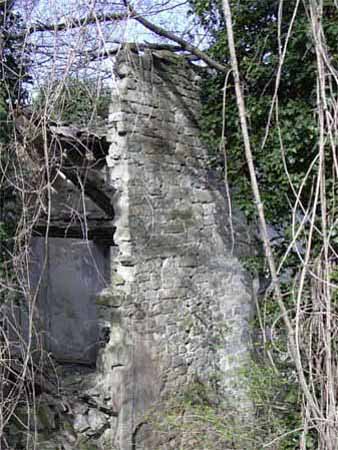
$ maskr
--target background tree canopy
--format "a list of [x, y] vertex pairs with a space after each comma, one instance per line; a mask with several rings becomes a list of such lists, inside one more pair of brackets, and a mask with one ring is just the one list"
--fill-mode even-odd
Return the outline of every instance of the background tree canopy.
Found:
[[[317, 152], [316, 145], [317, 140], [315, 111], [316, 99], [315, 53], [306, 11], [302, 2], [299, 6], [296, 19], [288, 45], [285, 59], [282, 70], [278, 93], [278, 114], [274, 111], [268, 123], [268, 118], [275, 92], [276, 75], [278, 70], [280, 52], [285, 43], [296, 1], [284, 2], [282, 12], [282, 21], [280, 25], [280, 43], [278, 39], [278, 10], [280, 2], [268, 0], [257, 1], [231, 1], [234, 27], [237, 39], [237, 52], [246, 104], [257, 173], [268, 221], [276, 227], [285, 230], [289, 221], [290, 205], [295, 201], [295, 193], [298, 189]], [[223, 165], [223, 155], [218, 150], [220, 146], [223, 116], [225, 124], [224, 143], [227, 156], [229, 183], [233, 189], [234, 199], [250, 218], [255, 214], [255, 207], [251, 199], [251, 192], [245, 160], [234, 92], [230, 76], [226, 88], [226, 105], [223, 111], [224, 74], [210, 72], [204, 83], [204, 97], [205, 105], [202, 123], [205, 139], [214, 154], [214, 165]], [[224, 20], [221, 10], [221, 2], [194, 0], [190, 3], [200, 18], [202, 25], [209, 31], [211, 38], [210, 54], [225, 65], [229, 64]], [[334, 25], [338, 17], [336, 7], [326, 6], [325, 23], [333, 59], [337, 59], [338, 44], [337, 29]], [[307, 185], [302, 190], [302, 201], [305, 206], [311, 193], [312, 180], [308, 179]]]
[[23, 33], [26, 25], [20, 13], [14, 8], [15, 2], [10, 0], [0, 1], [0, 119], [0, 178], [1, 182], [0, 199], [0, 273], [3, 274], [4, 264], [10, 257], [9, 253], [12, 249], [16, 223], [20, 213], [20, 205], [15, 187], [14, 177], [16, 162], [16, 155], [14, 141], [14, 132], [12, 112], [14, 108], [22, 104], [28, 96], [24, 88], [24, 82], [30, 80], [27, 73], [28, 57], [28, 51], [25, 46], [23, 34], [20, 39], [16, 36]]
[[[321, 388], [314, 388], [321, 378], [319, 374], [328, 360], [319, 349], [325, 345], [322, 339], [325, 333], [330, 333], [328, 352], [337, 351], [337, 338], [325, 328], [336, 329], [337, 325], [332, 311], [336, 310], [337, 248], [337, 218], [336, 197], [337, 162], [336, 151], [337, 136], [336, 115], [338, 54], [337, 27], [337, 6], [334, 1], [234, 1], [210, 2], [193, 0], [189, 3], [212, 38], [208, 54], [233, 71], [228, 51], [229, 47], [223, 13], [225, 3], [230, 3], [242, 93], [244, 98], [255, 171], [263, 204], [265, 218], [279, 238], [273, 248], [280, 276], [278, 282], [281, 288], [274, 298], [264, 303], [263, 315], [276, 325], [281, 310], [275, 301], [278, 296], [288, 320], [280, 322], [279, 335], [282, 330], [288, 329], [288, 346], [292, 341], [294, 332], [297, 340], [294, 362], [298, 361], [298, 381], [307, 399], [305, 409], [323, 411], [323, 417], [335, 408], [335, 400], [322, 399]], [[228, 77], [210, 70], [204, 82], [204, 115], [202, 121], [205, 139], [214, 155], [213, 166], [224, 169], [223, 151], [226, 153], [226, 174], [235, 201], [251, 220], [257, 216], [257, 202], [253, 202], [247, 156], [244, 152], [243, 136], [238, 113], [232, 75]], [[299, 442], [300, 448], [335, 448], [336, 425], [326, 431], [316, 425], [317, 439], [303, 429]], [[329, 385], [333, 380], [337, 364], [333, 362], [324, 368]], [[287, 439], [286, 448], [298, 448], [297, 444]], [[293, 372], [291, 366], [284, 375], [291, 380]], [[302, 425], [308, 423], [303, 414]], [[285, 448], [281, 441], [276, 448]], [[319, 322], [314, 318], [318, 313], [320, 317]], [[326, 412], [321, 409], [325, 403]]]
[[14, 1], [7, 0], [0, 3], [0, 54], [1, 60], [0, 71], [0, 116], [1, 124], [0, 139], [4, 140], [6, 136], [10, 131], [10, 121], [9, 114], [15, 105], [22, 104], [27, 98], [27, 94], [24, 83], [30, 80], [27, 69], [32, 55], [24, 40], [25, 36], [26, 24], [20, 12], [14, 8], [15, 4]]
[[41, 86], [37, 94], [34, 98], [34, 107], [40, 114], [46, 111], [51, 119], [59, 122], [63, 122], [85, 127], [100, 126], [108, 116], [110, 102], [111, 92], [110, 88], [92, 79], [82, 79], [70, 78], [63, 81], [56, 81], [50, 85]]

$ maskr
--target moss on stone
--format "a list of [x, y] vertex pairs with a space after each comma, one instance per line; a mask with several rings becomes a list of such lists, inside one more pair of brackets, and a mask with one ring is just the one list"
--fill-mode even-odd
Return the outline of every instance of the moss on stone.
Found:
[[96, 303], [98, 306], [102, 306], [119, 307], [121, 306], [126, 296], [126, 295], [123, 291], [119, 290], [106, 289], [100, 293], [97, 297], [96, 299]]
[[55, 423], [54, 414], [53, 412], [48, 405], [44, 404], [40, 404], [37, 409], [36, 416], [37, 414], [37, 419], [40, 425], [43, 430], [48, 432], [53, 429], [55, 428]]
[[77, 449], [80, 450], [99, 450], [99, 448], [97, 444], [89, 441], [87, 438], [82, 438], [77, 444]]

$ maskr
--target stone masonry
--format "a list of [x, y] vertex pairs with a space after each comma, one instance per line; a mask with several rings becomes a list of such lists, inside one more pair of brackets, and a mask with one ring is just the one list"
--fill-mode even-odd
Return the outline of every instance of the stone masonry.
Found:
[[[219, 396], [230, 402], [251, 404], [237, 383], [236, 372], [248, 360], [250, 352], [249, 323], [253, 313], [252, 284], [239, 259], [250, 251], [250, 234], [240, 215], [234, 211], [230, 214], [225, 189], [208, 168], [208, 154], [199, 137], [200, 91], [198, 72], [184, 58], [165, 51], [137, 53], [122, 51], [116, 60], [116, 74], [106, 138], [110, 144], [104, 170], [107, 175], [115, 217], [111, 226], [115, 227], [114, 244], [110, 249], [111, 280], [96, 296], [97, 331], [100, 337], [96, 348], [97, 362], [89, 367], [70, 361], [57, 367], [59, 391], [58, 396], [46, 391], [39, 397], [36, 430], [40, 449], [123, 450], [161, 450], [185, 448], [182, 443], [156, 432], [147, 418], [150, 411], [160, 417], [166, 401], [181, 393], [197, 380], [207, 385], [217, 378]], [[80, 303], [75, 306], [81, 318], [85, 312]], [[75, 293], [72, 301], [84, 301]], [[82, 276], [87, 280], [87, 270]], [[65, 267], [73, 263], [69, 259]]]
[[[138, 55], [126, 52], [119, 56], [116, 69], [118, 78], [113, 93], [108, 139], [111, 143], [107, 159], [111, 183], [116, 192], [113, 201], [116, 216], [115, 220], [116, 232], [114, 238], [117, 249], [112, 256], [112, 285], [98, 297], [99, 315], [102, 324], [110, 329], [109, 341], [99, 356], [97, 380], [101, 389], [113, 404], [117, 414], [112, 444], [122, 450], [142, 449], [158, 450], [159, 444], [147, 427], [144, 416], [151, 407], [181, 390], [196, 378], [205, 382], [216, 373], [221, 375], [221, 383], [225, 393], [235, 396], [232, 372], [248, 357], [248, 323], [252, 313], [251, 284], [235, 253], [243, 253], [249, 240], [245, 227], [241, 226], [236, 215], [231, 228], [225, 193], [208, 171], [208, 156], [199, 138], [198, 121], [200, 106], [199, 77], [189, 64], [179, 57], [167, 52], [153, 52]], [[239, 236], [244, 244], [233, 247]]]

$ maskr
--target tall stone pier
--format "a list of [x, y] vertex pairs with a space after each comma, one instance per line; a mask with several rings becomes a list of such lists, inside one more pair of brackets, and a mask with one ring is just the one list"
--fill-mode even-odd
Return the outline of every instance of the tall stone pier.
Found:
[[247, 231], [237, 215], [229, 216], [228, 203], [223, 187], [212, 176], [208, 167], [207, 153], [199, 137], [200, 92], [198, 75], [183, 58], [168, 52], [153, 52], [138, 54], [124, 52], [118, 59], [116, 68], [117, 80], [114, 87], [107, 140], [111, 142], [107, 160], [111, 185], [116, 191], [113, 200], [116, 232], [114, 238], [116, 247], [112, 255], [112, 284], [98, 298], [98, 314], [102, 324], [109, 330], [109, 340], [99, 355], [97, 381], [116, 411], [112, 444], [121, 450], [170, 448], [160, 442], [146, 420], [149, 410], [162, 412], [162, 401], [180, 393], [196, 380], [206, 384], [217, 375], [222, 393], [234, 399], [237, 394], [233, 374], [248, 356], [249, 335], [248, 324], [253, 308], [250, 282], [237, 257], [247, 250], [249, 241]]
[[[31, 431], [36, 443], [31, 448], [67, 450], [160, 450], [188, 448], [175, 434], [163, 432], [154, 425], [154, 418], [163, 424], [173, 412], [166, 406], [196, 384], [216, 387], [218, 400], [235, 404], [250, 404], [244, 389], [238, 385], [238, 373], [250, 356], [249, 323], [253, 313], [252, 284], [239, 259], [250, 251], [250, 234], [242, 218], [229, 204], [224, 185], [209, 170], [207, 152], [201, 141], [198, 124], [200, 112], [200, 80], [196, 70], [184, 58], [165, 51], [136, 53], [124, 50], [116, 59], [116, 76], [107, 128], [100, 135], [63, 127], [50, 127], [50, 134], [60, 133], [56, 141], [70, 162], [73, 154], [75, 162], [62, 168], [66, 180], [59, 180], [52, 206], [52, 224], [47, 230], [54, 230], [54, 237], [39, 237], [33, 242], [34, 270], [31, 284], [40, 285], [37, 305], [42, 311], [46, 349], [55, 361], [58, 391], [54, 397], [51, 389], [40, 394], [36, 408], [37, 423]], [[76, 211], [77, 204], [81, 205], [79, 224], [68, 219], [68, 211]], [[76, 181], [82, 176], [84, 198], [78, 198]], [[85, 240], [81, 235], [83, 218], [87, 219]], [[85, 163], [75, 171], [79, 153]], [[81, 136], [81, 152], [75, 151]], [[12, 447], [21, 449], [19, 442]]]

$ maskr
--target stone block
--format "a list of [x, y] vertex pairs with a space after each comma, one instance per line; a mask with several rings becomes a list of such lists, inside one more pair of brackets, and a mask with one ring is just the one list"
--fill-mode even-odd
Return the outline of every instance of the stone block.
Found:
[[108, 415], [96, 409], [90, 409], [88, 412], [87, 418], [87, 422], [90, 428], [90, 435], [94, 435], [101, 431], [107, 426], [109, 426], [110, 419]]
[[87, 416], [82, 414], [79, 414], [75, 416], [73, 423], [74, 430], [79, 433], [83, 433], [89, 430], [90, 429], [90, 425], [89, 425]]
[[199, 255], [197, 254], [193, 255], [187, 255], [180, 258], [179, 263], [180, 267], [185, 268], [196, 268], [199, 264]]
[[[186, 288], [178, 287], [174, 288], [164, 289], [159, 289], [159, 299], [184, 299], [186, 296], [188, 292]], [[176, 284], [176, 283], [177, 282], [173, 283]]]
[[116, 287], [125, 285], [126, 282], [122, 276], [115, 272], [115, 273], [112, 274], [112, 278], [111, 283], [113, 287]]
[[115, 308], [117, 308], [121, 306], [126, 297], [126, 294], [122, 291], [117, 290], [109, 288], [107, 288], [100, 292], [96, 299], [96, 304], [99, 306], [109, 306]]

